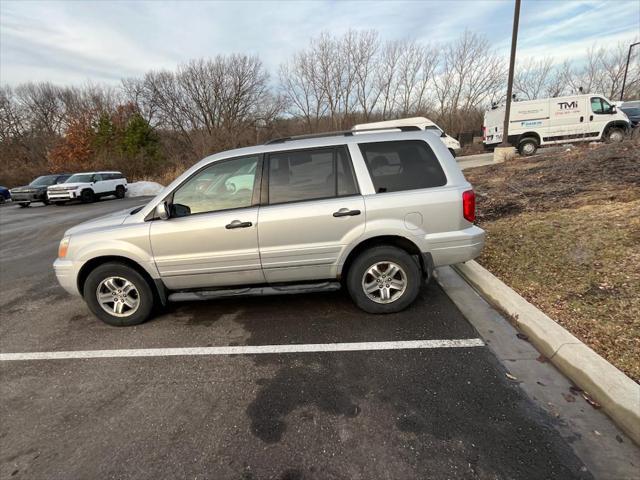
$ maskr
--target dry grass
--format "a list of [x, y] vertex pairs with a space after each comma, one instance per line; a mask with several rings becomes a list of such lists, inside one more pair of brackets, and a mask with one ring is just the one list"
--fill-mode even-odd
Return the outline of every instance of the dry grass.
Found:
[[465, 173], [477, 190], [480, 225], [488, 231], [488, 242], [479, 262], [636, 381], [640, 381], [640, 144], [630, 141], [619, 145], [605, 145], [595, 149], [580, 148], [570, 152], [516, 160], [508, 164], [477, 168]]

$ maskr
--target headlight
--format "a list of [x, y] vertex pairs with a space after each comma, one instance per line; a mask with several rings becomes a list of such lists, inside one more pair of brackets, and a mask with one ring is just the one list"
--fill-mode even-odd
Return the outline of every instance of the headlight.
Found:
[[65, 258], [67, 253], [68, 248], [70, 241], [70, 237], [66, 236], [68, 237], [63, 237], [59, 245], [58, 254], [58, 258]]

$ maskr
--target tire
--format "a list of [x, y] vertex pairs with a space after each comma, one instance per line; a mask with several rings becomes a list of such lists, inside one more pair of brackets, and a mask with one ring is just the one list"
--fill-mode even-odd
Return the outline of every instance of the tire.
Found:
[[119, 184], [116, 188], [115, 193], [116, 198], [120, 199], [124, 199], [125, 197], [125, 191], [124, 186], [120, 185]]
[[30, 203], [31, 202], [19, 202], [19, 204], [20, 208], [24, 208], [29, 207]]
[[456, 158], [456, 154], [454, 150], [450, 148], [451, 149], [448, 149], [451, 154], [453, 158]]
[[80, 198], [82, 203], [91, 203], [95, 201], [95, 196], [94, 192], [90, 189], [86, 189], [81, 192], [81, 194]]
[[[416, 299], [422, 284], [422, 277], [419, 265], [408, 253], [401, 249], [391, 246], [378, 246], [364, 251], [354, 260], [347, 273], [347, 288], [352, 299], [359, 308], [369, 313], [378, 314], [395, 313], [405, 309]], [[386, 287], [384, 281], [392, 281], [396, 283], [404, 278], [404, 287], [403, 291], [385, 289], [391, 292], [388, 299], [382, 298], [382, 290]], [[391, 278], [379, 276], [377, 281], [373, 274], [369, 273], [371, 268], [378, 265], [378, 270], [383, 276], [391, 267], [392, 263], [400, 270]], [[365, 283], [371, 283], [374, 290], [368, 294], [365, 291]], [[379, 289], [376, 285], [382, 285], [383, 289]], [[371, 298], [377, 296], [377, 301]], [[393, 295], [398, 295], [394, 300]]]
[[619, 143], [623, 141], [624, 139], [624, 135], [625, 135], [623, 130], [619, 128], [612, 128], [607, 131], [606, 137], [606, 141], [610, 143]]
[[538, 141], [534, 138], [524, 138], [519, 142], [518, 147], [518, 151], [521, 156], [531, 156], [535, 154], [539, 146]]
[[58, 206], [62, 206], [66, 205], [67, 202], [63, 202], [65, 201], [61, 202], [52, 202], [54, 205]]
[[[111, 262], [100, 265], [90, 272], [85, 282], [83, 290], [83, 296], [90, 310], [102, 321], [113, 326], [131, 326], [141, 324], [150, 317], [154, 304], [154, 296], [151, 287], [145, 278], [138, 272], [132, 268], [122, 263]], [[98, 292], [102, 293], [106, 299], [110, 295], [119, 302], [103, 302], [104, 308], [98, 299]], [[123, 292], [129, 284], [133, 286], [128, 295]], [[115, 309], [122, 309], [119, 315]]]
[[46, 206], [47, 206], [51, 204], [51, 202], [47, 199], [45, 199], [41, 202]]

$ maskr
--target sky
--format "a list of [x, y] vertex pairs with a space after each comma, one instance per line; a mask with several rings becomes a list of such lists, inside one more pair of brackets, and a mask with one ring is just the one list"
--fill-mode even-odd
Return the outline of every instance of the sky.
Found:
[[[467, 29], [485, 35], [497, 52], [509, 55], [514, 0], [437, 1], [433, 0], [391, 1], [160, 1], [30, 1], [0, 0], [0, 83], [12, 85], [28, 81], [49, 81], [63, 85], [79, 85], [87, 82], [117, 84], [123, 78], [141, 76], [148, 70], [172, 69], [189, 59], [234, 53], [258, 54], [272, 75], [277, 74], [278, 66], [295, 52], [307, 46], [310, 39], [325, 31], [338, 35], [350, 30], [376, 29], [383, 41], [408, 38], [427, 43], [444, 43], [455, 39]], [[579, 62], [590, 46], [611, 46], [621, 42], [628, 44], [640, 38], [640, 0], [522, 0], [517, 58], [551, 56], [560, 61], [570, 57]]]

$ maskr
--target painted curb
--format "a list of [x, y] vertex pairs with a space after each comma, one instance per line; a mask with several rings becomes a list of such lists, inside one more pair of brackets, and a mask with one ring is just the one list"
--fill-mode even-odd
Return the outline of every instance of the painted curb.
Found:
[[531, 343], [563, 373], [579, 387], [588, 393], [630, 438], [640, 445], [640, 386], [545, 314], [492, 274], [473, 260], [464, 264], [459, 264], [452, 266], [471, 286], [488, 300], [509, 315], [516, 327], [528, 336]]

